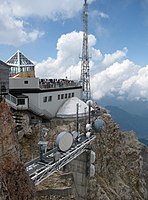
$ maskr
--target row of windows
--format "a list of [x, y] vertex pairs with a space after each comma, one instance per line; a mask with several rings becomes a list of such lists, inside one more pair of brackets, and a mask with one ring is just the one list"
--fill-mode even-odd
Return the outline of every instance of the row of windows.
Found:
[[[59, 94], [57, 98], [58, 100], [62, 99], [66, 99], [69, 98], [74, 97], [74, 93], [67, 93], [65, 94]], [[52, 100], [52, 96], [47, 96], [43, 97], [43, 102], [51, 102]]]
[[[28, 66], [20, 67], [20, 70], [17, 66], [15, 67], [11, 67], [10, 72], [10, 74], [15, 74], [19, 72], [29, 72], [34, 71], [34, 66]], [[22, 64], [23, 64], [23, 63], [22, 62]]]
[[48, 102], [52, 101], [52, 96], [47, 96], [49, 97], [46, 96], [44, 97], [43, 98], [43, 102], [47, 102], [48, 100]]
[[58, 98], [58, 100], [62, 99], [66, 99], [69, 98], [74, 97], [74, 93], [67, 93], [69, 94], [65, 93], [67, 94], [62, 94], [60, 95], [59, 93]]

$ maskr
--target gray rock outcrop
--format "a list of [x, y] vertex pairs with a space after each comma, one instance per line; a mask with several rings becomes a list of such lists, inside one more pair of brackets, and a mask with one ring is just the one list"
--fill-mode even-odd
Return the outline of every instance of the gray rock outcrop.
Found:
[[15, 123], [14, 123], [12, 115], [8, 106], [5, 102], [4, 99], [0, 104], [0, 200], [29, 200], [33, 199], [34, 193], [34, 188], [32, 183], [28, 175], [25, 170], [24, 166], [20, 159], [19, 149], [18, 142], [16, 137], [15, 128]]
[[95, 165], [96, 169], [95, 177], [90, 180], [89, 181], [88, 199], [91, 200], [95, 199], [102, 200], [146, 200], [148, 197], [146, 182], [143, 175], [143, 164], [142, 150], [143, 146], [138, 140], [133, 132], [121, 132], [118, 125], [114, 122], [110, 115], [108, 115], [106, 111], [102, 109], [101, 116], [105, 123], [104, 131], [97, 135], [95, 142], [92, 146], [93, 149], [96, 153], [96, 161]]

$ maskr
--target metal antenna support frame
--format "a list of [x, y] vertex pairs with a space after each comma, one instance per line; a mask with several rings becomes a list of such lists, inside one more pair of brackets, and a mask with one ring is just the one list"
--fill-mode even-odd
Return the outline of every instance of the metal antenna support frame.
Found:
[[81, 75], [80, 80], [82, 84], [82, 99], [86, 102], [89, 98], [90, 100], [91, 95], [90, 88], [90, 82], [89, 65], [89, 61], [88, 44], [88, 5], [87, 0], [85, 0], [84, 4], [83, 17], [83, 42], [82, 53], [82, 57], [80, 57], [82, 61], [81, 62]]
[[27, 163], [26, 164], [25, 166], [28, 173], [31, 179], [34, 183], [36, 185], [37, 185], [50, 176], [55, 172], [60, 169], [74, 159], [85, 151], [87, 150], [87, 148], [89, 145], [96, 137], [97, 136], [93, 135], [89, 138], [87, 138], [83, 136], [81, 136], [81, 141], [76, 144], [75, 143], [75, 147], [71, 147], [67, 152], [61, 152], [61, 156], [58, 161], [54, 161], [54, 159], [52, 159], [57, 151], [59, 150], [56, 148], [44, 154], [44, 157], [46, 161], [46, 163], [40, 161], [40, 158], [37, 158]]
[[77, 103], [76, 107], [77, 105], [76, 110], [76, 130], [78, 134], [79, 128], [79, 103]]
[[49, 130], [45, 128], [41, 128], [41, 121], [39, 121], [39, 125], [40, 137], [40, 141], [38, 143], [40, 150], [40, 161], [44, 161], [44, 156], [43, 155], [46, 151], [47, 149], [48, 141], [45, 140], [45, 135], [46, 135], [48, 131]]
[[87, 117], [86, 111], [87, 107], [85, 107], [84, 110], [85, 115], [84, 116], [84, 133], [86, 133], [86, 127], [87, 121], [86, 117]]

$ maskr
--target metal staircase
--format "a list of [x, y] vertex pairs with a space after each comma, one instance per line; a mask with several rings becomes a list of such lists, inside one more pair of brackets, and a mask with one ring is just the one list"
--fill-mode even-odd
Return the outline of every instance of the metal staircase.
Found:
[[23, 123], [22, 125], [23, 119], [23, 115], [21, 113], [13, 112], [12, 111], [13, 118], [16, 124], [16, 131], [19, 131], [23, 129]]

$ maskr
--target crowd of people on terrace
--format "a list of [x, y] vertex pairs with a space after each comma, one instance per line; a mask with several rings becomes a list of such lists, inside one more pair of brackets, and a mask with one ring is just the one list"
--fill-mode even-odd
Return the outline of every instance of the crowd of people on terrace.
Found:
[[62, 87], [73, 86], [77, 85], [75, 84], [77, 83], [72, 80], [68, 80], [67, 78], [65, 79], [40, 79], [40, 87], [43, 88], [53, 88]]

